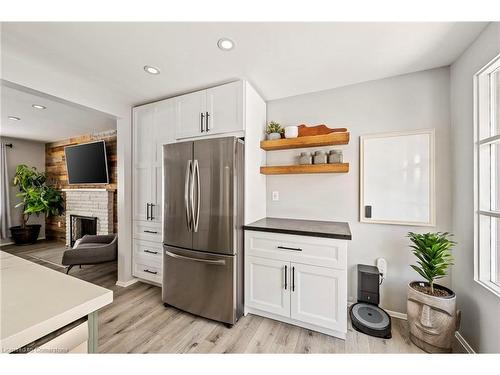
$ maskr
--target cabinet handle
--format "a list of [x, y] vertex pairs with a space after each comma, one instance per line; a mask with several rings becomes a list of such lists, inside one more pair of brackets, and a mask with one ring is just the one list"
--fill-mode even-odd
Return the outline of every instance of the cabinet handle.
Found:
[[210, 127], [209, 118], [210, 114], [209, 116], [209, 112], [206, 112], [206, 130], [207, 132], [210, 131]]
[[154, 234], [158, 234], [158, 232], [157, 231], [145, 230], [142, 232], [147, 233]]
[[146, 210], [147, 212], [147, 220], [149, 220], [149, 210], [150, 204], [148, 203], [146, 204], [147, 208]]
[[145, 249], [144, 252], [147, 253], [156, 255], [160, 252], [154, 251], [153, 251]]
[[292, 293], [295, 289], [295, 279], [294, 272], [295, 268], [293, 266], [292, 269]]
[[143, 272], [153, 274], [155, 275], [159, 272], [155, 271], [151, 271], [147, 269], [144, 269]]
[[200, 129], [202, 133], [205, 131], [204, 126], [204, 114], [202, 113], [200, 113], [201, 117], [200, 115]]
[[277, 246], [278, 249], [295, 250], [293, 251], [302, 251], [302, 249], [300, 248], [296, 248], [281, 246]]
[[285, 276], [284, 278], [285, 282], [284, 285], [284, 289], [287, 290], [287, 265], [285, 265], [284, 272]]
[[153, 207], [156, 206], [152, 203], [150, 203], [150, 220], [154, 220], [153, 211]]

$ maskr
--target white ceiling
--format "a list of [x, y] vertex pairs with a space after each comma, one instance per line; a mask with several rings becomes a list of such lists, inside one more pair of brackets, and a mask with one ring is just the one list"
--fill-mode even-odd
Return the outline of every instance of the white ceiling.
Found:
[[[116, 129], [116, 120], [98, 112], [52, 99], [44, 95], [24, 91], [11, 87], [1, 86], [1, 102], [0, 135], [10, 137], [49, 142], [106, 130]], [[38, 104], [48, 107], [44, 110], [36, 109], [31, 106], [34, 104]], [[9, 120], [8, 116], [20, 117], [19, 121]]]
[[[269, 100], [443, 66], [451, 64], [478, 35], [487, 23], [457, 22], [423, 23], [168, 23], [109, 23], [4, 23], [2, 33], [3, 51], [36, 60], [55, 69], [62, 69], [99, 82], [105, 87], [125, 96], [131, 105], [170, 96], [238, 78], [246, 78]], [[228, 37], [235, 41], [236, 47], [230, 52], [221, 51], [215, 46], [219, 37]], [[147, 64], [160, 67], [160, 76], [147, 75], [142, 68]]]

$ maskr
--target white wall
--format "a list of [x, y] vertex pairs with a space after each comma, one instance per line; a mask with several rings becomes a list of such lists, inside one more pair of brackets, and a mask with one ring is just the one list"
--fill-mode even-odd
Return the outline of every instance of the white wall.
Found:
[[[29, 166], [36, 167], [39, 172], [45, 172], [45, 144], [42, 142], [38, 142], [14, 138], [0, 137], [2, 143], [13, 143], [13, 148], [7, 148], [7, 167], [9, 175], [11, 182], [18, 164], [25, 164]], [[9, 192], [10, 202], [11, 222], [11, 226], [20, 225], [21, 221], [21, 215], [22, 209], [14, 207], [20, 201], [16, 196], [19, 188], [11, 185]], [[29, 220], [29, 224], [42, 224], [39, 238], [45, 238], [45, 215], [38, 216], [32, 215]], [[7, 240], [0, 240], [2, 244], [13, 242], [9, 239]]]
[[[325, 123], [331, 127], [347, 127], [351, 134], [350, 145], [340, 146], [344, 151], [344, 160], [351, 163], [349, 174], [267, 176], [267, 217], [277, 217], [340, 221], [349, 222], [353, 238], [348, 247], [348, 258], [349, 274], [348, 278], [349, 296], [355, 298], [357, 286], [356, 264], [374, 264], [377, 257], [385, 257], [388, 262], [388, 276], [381, 288], [382, 299], [381, 304], [386, 309], [406, 313], [406, 287], [408, 282], [420, 278], [408, 265], [416, 262], [408, 246], [407, 231], [451, 230], [450, 163], [449, 68], [439, 68], [325, 91], [292, 97], [268, 102], [268, 121], [274, 120], [284, 125]], [[359, 223], [359, 135], [375, 133], [418, 129], [436, 128], [437, 228], [432, 228]], [[268, 165], [290, 162], [301, 150], [267, 152]], [[271, 191], [279, 191], [280, 198], [278, 202], [271, 200]]]
[[[55, 66], [46, 61], [34, 51], [29, 51], [1, 48], [1, 61], [0, 78], [18, 85], [30, 88], [55, 97], [109, 114], [117, 117], [117, 158], [118, 180], [117, 202], [118, 218], [118, 281], [120, 285], [124, 285], [133, 279], [132, 274], [132, 204], [131, 160], [132, 143], [131, 108], [136, 103], [129, 103], [122, 94], [102, 85], [98, 78], [90, 76], [79, 76], [61, 66]], [[2, 37], [2, 26], [0, 22], [0, 37]]]
[[500, 352], [500, 298], [473, 281], [474, 264], [473, 203], [473, 75], [483, 66], [500, 53], [500, 23], [491, 23], [478, 38], [451, 67], [451, 107], [453, 166], [454, 175], [453, 184], [453, 228], [458, 244], [455, 253], [455, 265], [453, 271], [454, 276], [452, 286], [457, 295], [458, 305], [462, 312], [462, 324], [460, 332], [473, 348], [479, 352]]

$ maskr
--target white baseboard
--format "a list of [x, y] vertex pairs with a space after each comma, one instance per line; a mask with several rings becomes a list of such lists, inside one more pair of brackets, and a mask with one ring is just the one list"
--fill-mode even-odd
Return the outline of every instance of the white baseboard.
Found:
[[118, 280], [116, 283], [116, 285], [121, 287], [125, 287], [125, 288], [131, 285], [132, 285], [138, 281], [140, 281], [139, 280], [135, 278], [128, 281], [124, 282]]
[[455, 336], [458, 341], [467, 352], [467, 353], [472, 354], [477, 354], [461, 334], [457, 331], [455, 333]]
[[389, 315], [390, 316], [394, 318], [402, 319], [403, 320], [407, 320], [407, 315], [408, 314], [395, 311], [384, 309]]

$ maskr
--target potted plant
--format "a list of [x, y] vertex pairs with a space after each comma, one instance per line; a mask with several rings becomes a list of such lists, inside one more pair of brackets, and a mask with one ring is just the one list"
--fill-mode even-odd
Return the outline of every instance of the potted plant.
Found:
[[411, 232], [407, 235], [412, 242], [411, 246], [413, 254], [417, 257], [417, 265], [410, 265], [425, 281], [416, 281], [410, 282], [407, 289], [408, 293], [407, 304], [407, 315], [410, 331], [410, 338], [413, 343], [427, 352], [434, 353], [447, 353], [451, 351], [454, 335], [460, 324], [460, 311], [456, 311], [456, 296], [454, 292], [447, 288], [434, 282], [447, 275], [447, 270], [453, 261], [450, 250], [456, 243], [450, 239], [450, 234], [446, 232], [429, 233], [419, 234]]
[[46, 184], [46, 175], [37, 171], [36, 168], [21, 164], [16, 167], [16, 172], [13, 181], [14, 186], [18, 186], [20, 191], [16, 195], [21, 201], [14, 207], [22, 207], [21, 216], [21, 225], [10, 228], [12, 238], [16, 245], [21, 245], [35, 243], [38, 237], [40, 231], [41, 225], [28, 225], [28, 221], [31, 215], [36, 214], [37, 216], [43, 213], [48, 216], [61, 214], [64, 210], [63, 199], [61, 193], [54, 188]]
[[281, 137], [281, 133], [283, 130], [280, 124], [276, 122], [272, 121], [267, 125], [266, 130], [267, 136], [269, 140], [273, 140], [280, 139]]

